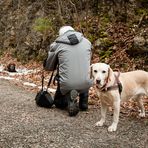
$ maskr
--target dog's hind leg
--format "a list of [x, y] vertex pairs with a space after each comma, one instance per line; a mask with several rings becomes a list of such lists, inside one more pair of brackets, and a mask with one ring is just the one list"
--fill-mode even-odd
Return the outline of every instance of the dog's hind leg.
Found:
[[107, 105], [102, 102], [101, 103], [101, 120], [97, 122], [96, 122], [95, 126], [103, 126], [103, 125], [105, 121], [107, 108]]
[[136, 100], [140, 109], [140, 113], [139, 116], [141, 117], [145, 117], [145, 109], [143, 103], [143, 96], [139, 95], [137, 99]]

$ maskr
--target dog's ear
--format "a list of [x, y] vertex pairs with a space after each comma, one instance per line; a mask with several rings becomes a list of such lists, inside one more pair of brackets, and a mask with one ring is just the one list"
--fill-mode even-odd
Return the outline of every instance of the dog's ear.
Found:
[[113, 75], [113, 71], [110, 67], [109, 65], [108, 70], [108, 82], [112, 80]]

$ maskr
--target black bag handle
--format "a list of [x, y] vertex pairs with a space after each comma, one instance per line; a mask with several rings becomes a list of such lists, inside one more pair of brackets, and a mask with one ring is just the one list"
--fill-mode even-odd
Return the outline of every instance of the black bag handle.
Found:
[[[54, 71], [53, 71], [50, 78], [48, 83], [47, 86], [46, 90], [48, 90], [49, 87], [51, 83], [53, 77]], [[42, 86], [41, 90], [43, 90], [44, 84], [44, 80], [45, 76], [44, 75], [44, 70], [42, 73]]]
[[44, 72], [42, 70], [42, 78], [41, 76], [42, 80], [42, 82], [41, 80], [42, 84], [41, 90], [43, 90], [44, 82]]
[[54, 71], [53, 71], [50, 78], [48, 83], [47, 86], [47, 91], [51, 83], [53, 77]]

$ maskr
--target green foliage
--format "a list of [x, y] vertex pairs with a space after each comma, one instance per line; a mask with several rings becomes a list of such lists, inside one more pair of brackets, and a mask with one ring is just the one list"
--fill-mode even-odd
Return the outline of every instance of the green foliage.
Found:
[[102, 24], [106, 25], [110, 22], [110, 18], [108, 14], [104, 14], [100, 19], [101, 23]]
[[103, 29], [100, 28], [99, 33], [99, 37], [102, 38], [109, 36], [108, 35], [108, 34], [105, 29], [101, 28]]
[[45, 18], [39, 18], [35, 20], [35, 23], [33, 27], [34, 30], [39, 32], [43, 34], [43, 35], [47, 34], [47, 32], [52, 30], [52, 23], [49, 19]]
[[96, 36], [92, 34], [90, 34], [90, 33], [86, 35], [89, 40], [89, 41], [93, 43], [96, 39]]
[[146, 8], [136, 8], [135, 10], [135, 14], [138, 15], [144, 14], [148, 14], [148, 9]]
[[100, 39], [101, 41], [102, 46], [105, 47], [109, 47], [113, 45], [113, 43], [110, 39], [106, 37], [107, 38], [102, 38]]
[[[42, 46], [44, 47], [45, 42], [46, 43], [49, 36], [52, 37], [53, 31], [54, 33], [53, 29], [54, 31], [53, 26], [51, 20], [50, 20], [47, 18], [38, 18], [37, 20], [36, 18], [33, 28], [34, 30], [41, 33], [42, 35], [43, 40], [42, 40], [40, 44], [42, 44], [39, 46], [43, 47]], [[43, 58], [44, 60], [47, 53], [45, 52], [47, 51], [41, 48], [40, 50], [35, 52], [36, 53], [31, 55], [34, 57], [30, 57], [32, 58], [36, 57], [34, 58], [38, 61], [43, 61]]]
[[110, 48], [106, 51], [101, 51], [99, 54], [99, 56], [101, 61], [104, 62], [105, 58], [109, 58], [111, 56], [112, 52], [112, 48]]
[[107, 34], [106, 29], [107, 29], [110, 22], [109, 16], [106, 14], [100, 18], [100, 22], [99, 33], [99, 37], [102, 38], [103, 38], [108, 36], [108, 32]]

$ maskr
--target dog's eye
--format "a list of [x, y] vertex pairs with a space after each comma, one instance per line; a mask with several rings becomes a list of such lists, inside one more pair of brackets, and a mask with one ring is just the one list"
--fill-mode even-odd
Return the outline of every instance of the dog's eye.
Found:
[[94, 70], [94, 73], [97, 73], [97, 70]]
[[102, 73], [106, 73], [106, 71], [102, 71]]

